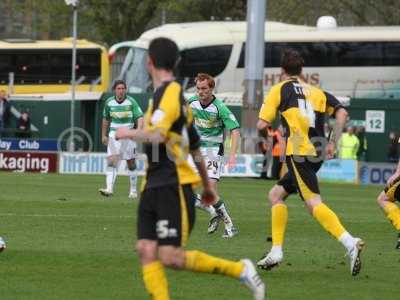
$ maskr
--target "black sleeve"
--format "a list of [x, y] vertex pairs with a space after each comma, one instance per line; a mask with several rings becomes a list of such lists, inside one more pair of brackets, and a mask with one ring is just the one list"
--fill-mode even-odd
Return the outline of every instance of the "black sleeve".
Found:
[[343, 108], [343, 106], [340, 102], [336, 97], [329, 93], [324, 91], [324, 93], [326, 97], [326, 111], [333, 117], [335, 117], [336, 112], [339, 108]]
[[188, 128], [189, 144], [189, 149], [192, 150], [196, 150], [200, 148], [200, 137], [196, 129], [193, 124], [194, 123], [191, 123]]

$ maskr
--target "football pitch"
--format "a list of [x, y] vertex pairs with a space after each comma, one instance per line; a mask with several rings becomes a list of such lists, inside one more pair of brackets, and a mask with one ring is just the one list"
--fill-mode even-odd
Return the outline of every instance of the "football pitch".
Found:
[[[149, 299], [144, 289], [140, 269], [134, 248], [136, 237], [136, 219], [137, 201], [128, 200], [128, 177], [118, 177], [114, 197], [102, 198], [96, 190], [104, 184], [104, 176], [53, 175], [6, 173], [0, 175], [0, 235], [7, 241], [7, 248], [0, 256], [0, 299]], [[396, 233], [374, 201], [381, 187], [334, 184], [321, 184], [321, 191], [326, 203], [338, 214], [346, 228], [355, 235], [363, 238], [367, 244], [363, 256], [363, 268], [359, 276], [353, 278], [350, 274], [349, 263], [343, 247], [324, 231], [314, 219], [309, 216], [302, 202], [296, 195], [288, 198], [289, 216], [285, 247], [285, 260], [279, 267], [271, 271], [259, 271], [267, 287], [268, 299], [399, 299], [398, 284], [400, 265], [400, 251], [394, 250]], [[210, 254], [235, 260], [247, 257], [256, 261], [271, 244], [265, 240], [270, 233], [270, 210], [265, 199], [266, 192], [274, 182], [254, 179], [222, 179], [220, 191], [240, 232], [238, 236], [228, 240], [222, 239], [222, 225], [215, 235], [206, 234], [208, 217], [203, 211], [197, 211], [197, 221], [187, 248], [202, 250]], [[167, 271], [171, 299], [252, 299], [250, 292], [233, 279], [214, 275]]]

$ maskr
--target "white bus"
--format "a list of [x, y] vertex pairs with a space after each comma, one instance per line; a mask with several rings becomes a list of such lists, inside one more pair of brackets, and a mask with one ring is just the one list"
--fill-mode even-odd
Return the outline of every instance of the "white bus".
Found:
[[[294, 25], [276, 22], [265, 22], [265, 33], [264, 85], [266, 92], [271, 85], [280, 81], [280, 61], [281, 51], [285, 48], [294, 48], [302, 53], [306, 65], [303, 72], [306, 81], [313, 85], [318, 85], [338, 96], [348, 97], [385, 98], [400, 98], [400, 26], [380, 27], [337, 27], [334, 19], [332, 24], [321, 19], [317, 27]], [[137, 40], [123, 45], [130, 47], [119, 76], [127, 81], [130, 92], [142, 92], [146, 90], [149, 80], [146, 70], [145, 59], [149, 42], [155, 37], [166, 37], [175, 41], [180, 49], [181, 59], [177, 69], [176, 77], [184, 83], [188, 92], [193, 91], [193, 79], [199, 71], [208, 73], [216, 77], [217, 93], [241, 94], [243, 91], [246, 32], [246, 22], [196, 22], [192, 23], [168, 24], [144, 32]]]

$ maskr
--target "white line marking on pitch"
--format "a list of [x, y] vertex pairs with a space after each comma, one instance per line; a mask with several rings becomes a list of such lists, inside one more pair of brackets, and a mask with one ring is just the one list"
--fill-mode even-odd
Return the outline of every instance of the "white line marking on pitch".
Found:
[[88, 218], [86, 217], [93, 218], [115, 218], [126, 219], [133, 218], [133, 216], [120, 216], [114, 215], [116, 216], [104, 215], [87, 215], [59, 214], [27, 214], [7, 213], [0, 213], [0, 216], [9, 217], [53, 217], [58, 218], [56, 217], [65, 218], [79, 218], [83, 217]]

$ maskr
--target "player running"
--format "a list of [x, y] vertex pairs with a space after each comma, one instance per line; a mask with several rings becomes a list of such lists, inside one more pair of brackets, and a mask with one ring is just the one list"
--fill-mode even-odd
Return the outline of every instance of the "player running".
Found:
[[[184, 270], [199, 273], [220, 274], [241, 280], [252, 292], [255, 300], [265, 300], [265, 286], [258, 274], [252, 262], [248, 259], [235, 262], [212, 256], [197, 250], [187, 251], [185, 247], [194, 223], [195, 212], [192, 185], [200, 182], [200, 177], [203, 185], [203, 200], [209, 202], [215, 199], [216, 195], [208, 178], [204, 162], [199, 149], [200, 139], [193, 125], [193, 118], [191, 110], [184, 98], [182, 88], [174, 79], [173, 72], [179, 56], [178, 47], [174, 42], [166, 38], [156, 38], [150, 42], [147, 61], [147, 67], [151, 76], [155, 90], [153, 100], [149, 105], [145, 118], [145, 128], [141, 130], [119, 128], [117, 132], [117, 138], [132, 138], [137, 141], [143, 141], [146, 154], [148, 158], [148, 167], [146, 173], [146, 181], [141, 197], [138, 210], [137, 234], [138, 238], [136, 245], [137, 252], [142, 267], [144, 284], [147, 291], [154, 300], [170, 300], [168, 282], [166, 276], [165, 267], [177, 270]], [[199, 177], [188, 162], [189, 150], [199, 171]]]
[[[223, 163], [224, 147], [225, 129], [229, 130], [231, 135], [231, 149], [228, 161], [228, 168], [234, 167], [236, 160], [236, 155], [240, 133], [240, 126], [235, 117], [225, 105], [222, 100], [216, 98], [213, 92], [215, 86], [215, 82], [212, 76], [204, 73], [199, 73], [195, 79], [197, 95], [189, 99], [190, 106], [193, 112], [195, 126], [200, 134], [200, 138], [201, 152], [205, 161], [211, 185], [217, 192], [217, 185], [219, 181]], [[207, 206], [202, 204], [197, 195], [196, 206], [210, 213], [211, 217], [208, 227], [208, 233], [213, 234], [218, 228], [219, 222], [223, 220], [225, 227], [223, 238], [230, 238], [238, 234], [238, 230], [234, 225], [223, 201], [219, 198], [211, 205]]]
[[120, 79], [114, 82], [113, 88], [115, 95], [106, 100], [103, 112], [102, 129], [102, 143], [107, 146], [107, 162], [108, 164], [106, 174], [106, 188], [99, 189], [100, 194], [104, 196], [112, 196], [117, 173], [118, 167], [121, 160], [126, 160], [127, 166], [130, 173], [129, 177], [130, 181], [130, 191], [128, 197], [132, 199], [137, 198], [137, 176], [135, 172], [136, 166], [136, 142], [129, 139], [116, 140], [115, 135], [116, 129], [122, 127], [127, 127], [132, 128], [135, 126], [139, 129], [143, 128], [143, 113], [140, 107], [133, 97], [126, 95], [126, 83]]
[[258, 130], [265, 130], [275, 118], [279, 112], [284, 128], [284, 135], [287, 140], [286, 151], [286, 161], [288, 172], [269, 192], [269, 199], [272, 205], [272, 239], [273, 245], [271, 249], [257, 264], [260, 268], [269, 269], [278, 265], [283, 259], [283, 242], [288, 216], [287, 206], [283, 200], [291, 193], [299, 192], [309, 211], [316, 220], [345, 247], [350, 258], [351, 275], [355, 276], [360, 272], [361, 266], [360, 254], [365, 243], [359, 238], [355, 238], [344, 228], [336, 215], [321, 199], [316, 173], [319, 169], [323, 161], [322, 153], [324, 152], [326, 143], [323, 134], [324, 114], [329, 113], [335, 115], [337, 124], [334, 136], [328, 148], [328, 158], [332, 158], [334, 149], [344, 125], [347, 114], [338, 101], [331, 95], [317, 88], [305, 85], [299, 78], [304, 64], [303, 59], [297, 51], [289, 49], [283, 52], [281, 64], [284, 81], [272, 87], [264, 102], [259, 114], [259, 120], [257, 126]]

